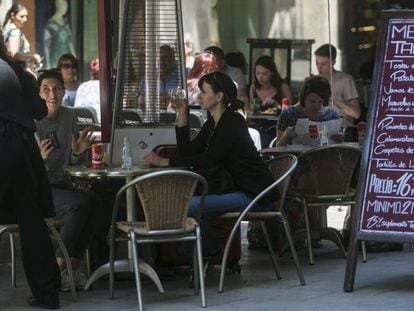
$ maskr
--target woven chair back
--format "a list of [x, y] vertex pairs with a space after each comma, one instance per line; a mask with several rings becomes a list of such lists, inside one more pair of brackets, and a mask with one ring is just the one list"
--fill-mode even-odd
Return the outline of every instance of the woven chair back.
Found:
[[277, 211], [280, 211], [283, 205], [287, 191], [289, 187], [291, 177], [291, 173], [292, 173], [297, 164], [297, 160], [296, 156], [289, 154], [280, 155], [273, 158], [267, 162], [268, 167], [274, 178], [276, 180], [283, 176], [283, 175], [289, 171], [291, 172], [285, 179], [280, 182], [278, 187], [280, 194], [280, 199], [275, 204]]
[[309, 167], [310, 173], [310, 177], [316, 195], [341, 195], [346, 196], [350, 193], [351, 187], [351, 183], [354, 172], [359, 163], [361, 152], [359, 148], [348, 146], [329, 146], [312, 150], [299, 156], [299, 163], [298, 168], [301, 169]]
[[143, 209], [148, 231], [161, 230], [185, 229], [188, 209], [191, 200], [194, 194], [198, 180], [191, 176], [181, 175], [166, 175], [144, 180], [135, 185]]

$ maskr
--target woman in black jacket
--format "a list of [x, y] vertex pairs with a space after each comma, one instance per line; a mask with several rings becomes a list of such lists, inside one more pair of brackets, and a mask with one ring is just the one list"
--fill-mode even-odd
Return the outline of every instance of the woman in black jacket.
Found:
[[[197, 170], [204, 169], [213, 173], [209, 181], [209, 192], [205, 200], [201, 226], [203, 241], [204, 254], [208, 256], [217, 253], [219, 249], [213, 233], [207, 221], [208, 217], [215, 216], [232, 211], [241, 211], [248, 206], [252, 199], [273, 182], [273, 178], [257, 151], [249, 134], [247, 125], [242, 115], [236, 111], [243, 109], [243, 103], [237, 99], [237, 89], [234, 83], [226, 74], [219, 72], [212, 72], [202, 77], [199, 81], [198, 85], [201, 91], [201, 107], [209, 111], [210, 116], [195, 139], [190, 141], [187, 116], [188, 106], [186, 102], [178, 103], [175, 108], [177, 113], [177, 126], [176, 130], [178, 153], [177, 157], [172, 160], [160, 157], [152, 152], [146, 155], [145, 159], [147, 163], [158, 166], [182, 167], [189, 166]], [[196, 216], [198, 197], [194, 197], [190, 209], [189, 216]], [[224, 186], [221, 181], [225, 182]]]

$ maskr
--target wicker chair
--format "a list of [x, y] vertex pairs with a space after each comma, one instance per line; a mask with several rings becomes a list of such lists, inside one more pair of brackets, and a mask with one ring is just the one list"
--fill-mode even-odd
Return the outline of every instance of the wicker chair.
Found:
[[355, 191], [352, 187], [353, 176], [360, 160], [361, 152], [358, 147], [343, 145], [331, 145], [322, 147], [315, 148], [301, 154], [298, 158], [298, 166], [292, 181], [292, 186], [287, 195], [294, 198], [302, 202], [304, 212], [309, 259], [309, 264], [314, 264], [314, 260], [311, 241], [311, 232], [308, 209], [313, 208], [318, 221], [317, 228], [311, 228], [318, 232], [321, 239], [331, 240], [336, 244], [346, 258], [346, 252], [342, 240], [342, 236], [338, 230], [327, 226], [327, 215], [326, 211], [329, 206], [338, 205], [353, 205], [355, 202]]
[[[59, 220], [55, 218], [46, 218], [45, 221], [51, 236], [57, 243], [58, 247], [62, 250], [67, 266], [70, 282], [70, 286], [74, 301], [76, 301], [76, 290], [74, 280], [73, 272], [69, 255], [57, 229], [63, 226], [63, 221]], [[11, 274], [11, 281], [12, 287], [16, 288], [16, 268], [15, 245], [15, 236], [19, 231], [19, 226], [16, 224], [5, 224], [0, 226], [0, 239], [2, 235], [7, 233], [9, 235], [11, 259], [10, 258]]]
[[[198, 293], [198, 285], [201, 289], [201, 306], [206, 307], [204, 284], [204, 276], [202, 266], [202, 255], [200, 229], [198, 223], [195, 219], [187, 217], [189, 205], [196, 189], [197, 185], [201, 185], [201, 193], [199, 211], [201, 217], [201, 211], [208, 186], [206, 180], [196, 173], [180, 170], [165, 170], [144, 175], [135, 179], [121, 188], [116, 195], [110, 232], [110, 294], [112, 299], [114, 295], [114, 270], [115, 242], [128, 241], [131, 246], [136, 282], [139, 310], [143, 309], [141, 293], [141, 285], [139, 273], [139, 262], [137, 250], [137, 243], [160, 243], [180, 241], [194, 241], [194, 266], [195, 292]], [[144, 212], [145, 222], [137, 222], [117, 221], [119, 202], [121, 197], [129, 187], [135, 187]], [[116, 230], [128, 234], [117, 237]]]
[[[301, 285], [306, 285], [294, 245], [289, 226], [283, 207], [286, 193], [289, 185], [290, 177], [297, 164], [297, 158], [293, 155], [280, 155], [268, 161], [268, 166], [275, 178], [274, 183], [260, 193], [247, 207], [243, 212], [231, 212], [223, 214], [218, 218], [238, 218], [235, 223], [226, 243], [222, 260], [219, 287], [219, 292], [223, 292], [225, 270], [226, 272], [227, 259], [232, 241], [242, 221], [259, 221], [264, 234], [267, 246], [277, 278], [281, 279], [279, 269], [266, 227], [265, 221], [277, 220], [281, 220], [286, 234], [291, 252], [296, 268]], [[279, 188], [281, 196], [279, 200], [267, 207], [265, 211], [260, 211], [256, 209], [260, 200], [275, 188]]]

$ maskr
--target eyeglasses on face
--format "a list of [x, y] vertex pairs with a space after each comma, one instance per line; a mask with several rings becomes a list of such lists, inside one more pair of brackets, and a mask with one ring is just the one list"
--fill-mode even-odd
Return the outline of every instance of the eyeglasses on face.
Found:
[[72, 64], [64, 63], [66, 64], [62, 64], [61, 63], [60, 68], [64, 69], [68, 69], [70, 68], [75, 69], [77, 68], [76, 65]]

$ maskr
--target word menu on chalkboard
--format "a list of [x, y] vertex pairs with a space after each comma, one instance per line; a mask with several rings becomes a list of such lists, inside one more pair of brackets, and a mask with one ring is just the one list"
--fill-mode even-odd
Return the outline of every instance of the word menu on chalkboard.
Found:
[[361, 209], [361, 217], [359, 225], [359, 232], [379, 232], [414, 233], [414, 19], [397, 19], [389, 19], [386, 35], [383, 57], [380, 64], [381, 70], [377, 71], [380, 75], [375, 105], [373, 121], [370, 125], [372, 132], [369, 136], [369, 144], [365, 145], [369, 151], [364, 192]]

